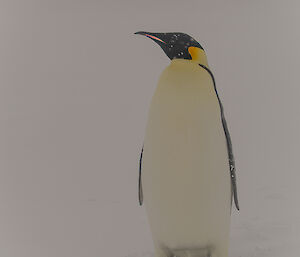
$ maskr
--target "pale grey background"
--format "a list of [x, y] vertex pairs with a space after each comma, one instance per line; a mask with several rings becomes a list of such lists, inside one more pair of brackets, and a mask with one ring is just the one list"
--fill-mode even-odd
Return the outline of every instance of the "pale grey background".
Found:
[[300, 31], [300, 1], [174, 1], [87, 1], [45, 0], [27, 1], [1, 0], [0, 5], [0, 169], [0, 257], [151, 257], [153, 253], [151, 237], [144, 208], [137, 205], [137, 165], [145, 127], [148, 107], [160, 73], [170, 61], [152, 41], [132, 34], [139, 30], [162, 32], [177, 31], [189, 33], [197, 39], [206, 50], [210, 66], [215, 74], [218, 89], [223, 102], [232, 137], [237, 166], [238, 184], [241, 212], [233, 210], [230, 257], [298, 257], [300, 253], [299, 163], [300, 127], [299, 104]]

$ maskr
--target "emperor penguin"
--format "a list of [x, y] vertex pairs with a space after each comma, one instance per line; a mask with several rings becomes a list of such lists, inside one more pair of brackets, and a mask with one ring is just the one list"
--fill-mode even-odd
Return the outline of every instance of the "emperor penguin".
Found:
[[138, 187], [138, 193], [140, 206], [144, 202], [154, 244], [156, 257], [228, 257], [230, 222], [232, 198], [236, 207], [239, 211], [236, 182], [235, 165], [230, 136], [225, 118], [222, 104], [216, 88], [215, 80], [212, 72], [209, 67], [204, 49], [195, 39], [184, 33], [153, 33], [140, 31], [135, 33], [150, 38], [159, 45], [171, 60], [170, 65], [165, 68], [159, 79], [157, 87], [151, 101], [143, 146], [140, 157]]

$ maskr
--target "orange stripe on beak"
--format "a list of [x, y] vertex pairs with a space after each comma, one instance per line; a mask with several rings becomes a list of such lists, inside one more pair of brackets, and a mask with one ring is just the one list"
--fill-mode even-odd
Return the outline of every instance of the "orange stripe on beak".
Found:
[[146, 34], [144, 35], [146, 36], [159, 41], [166, 44], [164, 41], [159, 38], [152, 35]]

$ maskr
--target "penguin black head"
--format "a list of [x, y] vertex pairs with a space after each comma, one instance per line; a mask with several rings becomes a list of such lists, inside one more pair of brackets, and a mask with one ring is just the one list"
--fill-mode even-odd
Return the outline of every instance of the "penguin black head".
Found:
[[204, 51], [202, 47], [195, 39], [188, 35], [184, 33], [179, 32], [163, 33], [155, 33], [140, 31], [135, 33], [136, 34], [143, 35], [150, 38], [154, 41], [162, 48], [165, 53], [171, 60], [178, 59], [197, 60]]

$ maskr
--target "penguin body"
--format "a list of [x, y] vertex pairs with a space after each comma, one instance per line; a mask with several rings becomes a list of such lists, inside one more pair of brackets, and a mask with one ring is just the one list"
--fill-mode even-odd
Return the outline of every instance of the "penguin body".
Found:
[[181, 58], [173, 58], [170, 64], [162, 73], [150, 105], [142, 158], [139, 190], [140, 202], [144, 200], [155, 247], [156, 257], [205, 257], [209, 256], [228, 257], [229, 234], [232, 192], [231, 177], [228, 171], [228, 146], [224, 132], [219, 99], [215, 90], [214, 80], [208, 70], [201, 66], [208, 67], [205, 56], [200, 56], [198, 51], [196, 60]]

